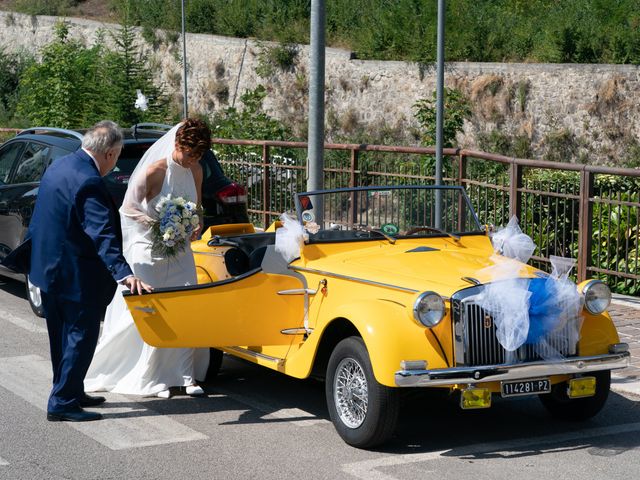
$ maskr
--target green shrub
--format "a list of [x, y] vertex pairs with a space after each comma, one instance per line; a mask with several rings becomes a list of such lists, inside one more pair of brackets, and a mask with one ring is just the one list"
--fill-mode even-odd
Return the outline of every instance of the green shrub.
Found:
[[[68, 27], [62, 22], [56, 25], [56, 39], [41, 50], [41, 61], [33, 63], [23, 71], [20, 80], [20, 89], [17, 114], [25, 117], [32, 124], [71, 128], [86, 127], [103, 118], [109, 118], [123, 125], [129, 125], [141, 121], [164, 121], [167, 115], [166, 101], [161, 92], [152, 82], [152, 73], [145, 65], [135, 45], [132, 30], [126, 26], [114, 38], [116, 49], [112, 51], [102, 46], [103, 42], [100, 38], [93, 47], [85, 47], [81, 42], [68, 38]], [[138, 88], [149, 98], [149, 109], [146, 113], [134, 108]]]
[[[464, 96], [459, 90], [444, 88], [444, 95], [443, 143], [445, 147], [452, 147], [455, 142], [457, 133], [462, 131], [464, 120], [471, 117], [471, 111], [468, 100]], [[434, 146], [436, 142], [436, 93], [435, 90], [431, 99], [424, 98], [419, 100], [414, 104], [415, 116], [423, 130], [422, 135], [422, 144], [428, 146]]]

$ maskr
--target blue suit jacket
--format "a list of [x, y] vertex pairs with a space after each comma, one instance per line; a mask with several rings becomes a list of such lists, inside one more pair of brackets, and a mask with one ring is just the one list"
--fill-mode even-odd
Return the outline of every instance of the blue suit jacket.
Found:
[[94, 162], [88, 154], [81, 149], [57, 160], [47, 169], [41, 181], [34, 211], [29, 228], [29, 235], [31, 239], [31, 263], [29, 273], [31, 282], [46, 292], [74, 302], [105, 306], [111, 301], [116, 289], [116, 281], [133, 274], [122, 254], [122, 237], [118, 213]]

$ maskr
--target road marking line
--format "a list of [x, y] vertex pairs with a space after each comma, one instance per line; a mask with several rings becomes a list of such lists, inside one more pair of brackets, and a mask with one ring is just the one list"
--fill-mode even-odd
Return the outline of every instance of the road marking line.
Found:
[[[482, 453], [511, 452], [521, 454], [520, 450], [527, 447], [537, 447], [594, 437], [623, 434], [633, 432], [640, 432], [640, 422], [634, 423], [603, 427], [599, 427], [535, 438], [525, 438], [499, 442], [464, 446], [451, 450], [436, 451], [419, 454], [392, 455], [343, 465], [342, 470], [346, 473], [354, 477], [365, 480], [399, 480], [395, 477], [381, 472], [377, 468], [390, 467], [415, 463], [432, 461], [443, 458], [459, 459], [471, 455]], [[444, 457], [447, 453], [451, 456]]]
[[324, 419], [319, 418], [313, 414], [297, 408], [287, 408], [274, 411], [274, 407], [268, 404], [247, 396], [233, 392], [224, 388], [220, 388], [216, 385], [215, 391], [229, 398], [266, 414], [262, 418], [268, 420], [290, 420], [290, 423], [299, 426], [304, 427], [322, 424], [329, 424], [330, 422]]
[[[157, 413], [123, 395], [106, 392], [107, 402], [103, 408], [97, 408], [105, 417], [102, 421], [81, 423], [64, 422], [70, 427], [75, 429], [112, 450], [119, 450], [149, 446], [207, 439], [209, 437], [168, 417]], [[49, 392], [51, 387], [51, 366], [49, 361], [37, 355], [0, 358], [0, 385], [45, 412]], [[123, 406], [114, 407], [118, 404]]]
[[[47, 333], [47, 328], [39, 325], [23, 318], [21, 318], [8, 312], [4, 311], [0, 318], [28, 331], [36, 333]], [[42, 322], [44, 326], [44, 320], [34, 316], [35, 319]]]

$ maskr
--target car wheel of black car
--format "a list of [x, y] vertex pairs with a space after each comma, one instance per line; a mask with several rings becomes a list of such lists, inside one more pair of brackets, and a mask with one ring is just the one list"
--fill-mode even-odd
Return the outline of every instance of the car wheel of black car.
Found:
[[543, 405], [551, 414], [555, 418], [574, 421], [580, 421], [588, 419], [596, 415], [604, 406], [609, 394], [611, 377], [610, 371], [601, 371], [587, 374], [587, 375], [596, 377], [596, 392], [594, 396], [590, 397], [573, 399], [569, 398], [567, 393], [568, 383], [564, 382], [554, 385], [550, 393], [539, 395], [539, 399]]
[[214, 348], [210, 348], [209, 351], [210, 353], [209, 364], [204, 381], [205, 380], [206, 383], [210, 383], [214, 381], [218, 374], [221, 367], [223, 356], [223, 352], [220, 350]]
[[39, 288], [31, 283], [27, 274], [25, 279], [26, 291], [27, 297], [31, 308], [34, 314], [40, 317], [44, 317], [44, 310], [42, 305], [42, 301], [41, 292]]
[[362, 339], [358, 337], [349, 337], [337, 344], [330, 357], [326, 377], [326, 396], [329, 413], [336, 430], [346, 443], [359, 448], [371, 448], [384, 442], [394, 433], [399, 413], [399, 399], [398, 392], [377, 382], [374, 376], [369, 355]]

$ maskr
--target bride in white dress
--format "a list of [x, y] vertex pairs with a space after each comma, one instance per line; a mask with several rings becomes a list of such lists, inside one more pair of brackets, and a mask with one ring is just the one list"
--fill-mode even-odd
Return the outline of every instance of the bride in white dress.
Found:
[[[123, 252], [135, 275], [155, 288], [181, 286], [198, 283], [192, 251], [188, 241], [185, 250], [170, 258], [155, 256], [151, 251], [152, 240], [149, 219], [158, 217], [154, 209], [160, 199], [170, 194], [175, 197], [180, 196], [199, 205], [201, 198], [202, 170], [199, 161], [204, 151], [210, 147], [210, 130], [201, 120], [188, 119], [173, 128], [147, 151], [132, 174], [120, 212], [123, 235]], [[122, 295], [124, 287], [120, 286], [106, 312], [102, 333], [91, 365], [85, 379], [85, 391], [108, 391], [119, 393], [166, 397], [171, 396], [170, 387], [186, 387], [187, 394], [196, 395], [204, 393], [195, 380], [205, 378], [209, 360], [209, 349], [173, 348], [156, 348], [143, 343]]]

